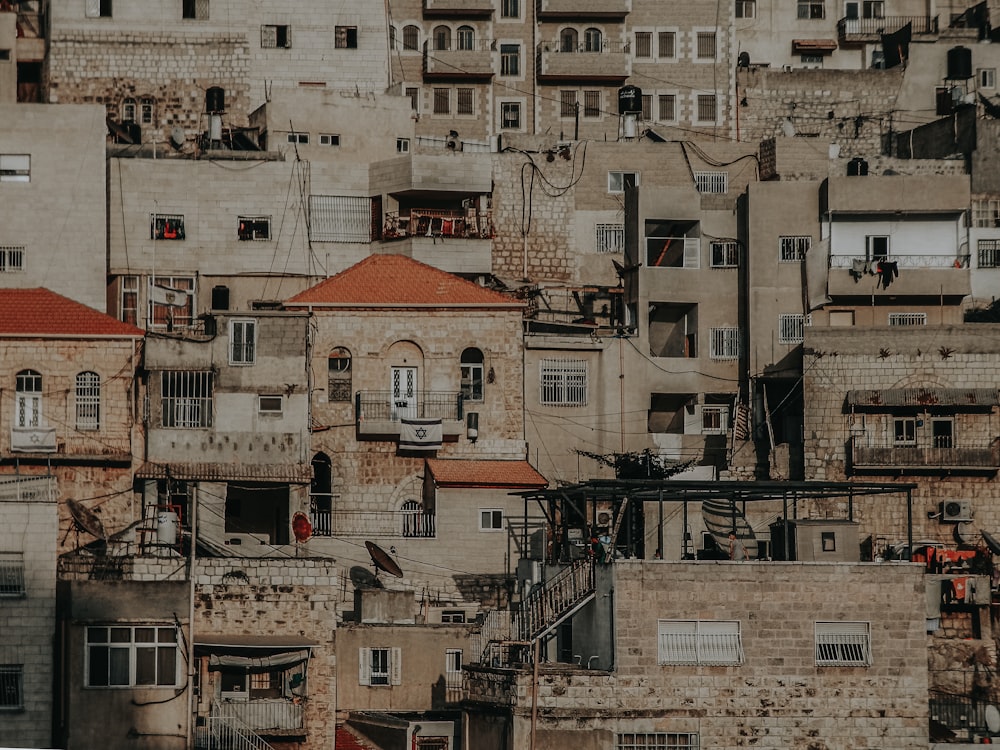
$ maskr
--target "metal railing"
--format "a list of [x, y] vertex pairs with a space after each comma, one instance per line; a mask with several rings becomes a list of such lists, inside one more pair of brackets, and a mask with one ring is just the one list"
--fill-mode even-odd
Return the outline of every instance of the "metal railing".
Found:
[[521, 603], [517, 619], [516, 631], [520, 640], [529, 641], [539, 636], [562, 616], [594, 591], [594, 568], [592, 559], [586, 558], [576, 561], [530, 593]]
[[346, 537], [362, 537], [377, 536], [381, 537], [436, 538], [436, 516], [433, 512], [354, 510], [334, 509], [330, 511], [313, 512], [313, 535], [319, 537], [341, 536]]
[[898, 268], [969, 268], [971, 255], [965, 254], [898, 255], [893, 255], [868, 261], [864, 256], [852, 255], [830, 255], [830, 268], [837, 268], [852, 269], [858, 264], [876, 264], [881, 261], [896, 263]]
[[963, 739], [971, 740], [974, 734], [988, 734], [988, 729], [985, 715], [986, 703], [981, 703], [963, 695], [955, 695], [932, 691], [929, 702], [929, 718], [945, 726], [957, 734], [957, 739]]
[[240, 722], [232, 716], [210, 716], [205, 719], [205, 725], [197, 728], [195, 739], [195, 749], [200, 750], [275, 750], [272, 746], [248, 728], [240, 726]]
[[912, 34], [938, 34], [938, 18], [927, 16], [884, 16], [875, 18], [843, 18], [838, 21], [838, 34], [841, 39], [850, 39], [854, 37], [868, 38], [892, 33], [899, 30], [908, 24], [912, 24]]
[[993, 469], [1000, 467], [1000, 441], [995, 439], [974, 444], [956, 445], [952, 439], [946, 436], [937, 436], [936, 440], [907, 445], [895, 444], [885, 436], [869, 433], [851, 436], [850, 443], [850, 453], [853, 466], [858, 467], [883, 466], [888, 467]]
[[593, 47], [589, 47], [585, 41], [579, 40], [571, 43], [561, 39], [553, 40], [540, 42], [537, 47], [538, 53], [565, 54], [602, 54], [606, 53], [619, 54], [627, 54], [630, 50], [630, 43], [605, 39]]
[[463, 419], [463, 397], [461, 392], [420, 391], [415, 392], [412, 398], [401, 399], [389, 391], [359, 391], [356, 397], [356, 415], [358, 420], [387, 421], [397, 422], [405, 418], [417, 418], [438, 419], [455, 421]]

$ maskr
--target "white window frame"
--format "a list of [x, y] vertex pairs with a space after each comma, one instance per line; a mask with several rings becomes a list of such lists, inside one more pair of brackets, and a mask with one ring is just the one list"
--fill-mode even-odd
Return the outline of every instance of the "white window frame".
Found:
[[895, 326], [906, 327], [913, 326], [920, 326], [927, 325], [927, 313], [913, 312], [888, 313], [888, 326]]
[[702, 194], [724, 194], [728, 192], [728, 172], [724, 171], [695, 171], [694, 176], [696, 189]]
[[25, 564], [23, 552], [0, 551], [0, 599], [9, 598], [22, 598], [26, 596], [25, 575]]
[[595, 247], [597, 253], [606, 254], [619, 254], [624, 252], [624, 224], [620, 223], [599, 223], [595, 225]]
[[283, 414], [284, 401], [282, 394], [258, 394], [258, 413], [262, 415], [275, 416], [279, 416]]
[[539, 361], [540, 404], [547, 406], [586, 406], [588, 397], [588, 369], [586, 360], [545, 358]]
[[341, 137], [339, 134], [321, 133], [319, 135], [319, 141], [320, 145], [335, 147], [339, 147], [341, 144]]
[[521, 62], [522, 55], [521, 44], [516, 42], [505, 42], [498, 45], [500, 61], [500, 69], [499, 76], [507, 78], [519, 78], [523, 76]]
[[401, 675], [401, 648], [397, 647], [377, 646], [379, 647], [365, 647], [359, 648], [359, 684], [372, 687], [388, 687], [402, 684]]
[[[518, 101], [500, 101], [500, 130], [514, 130], [519, 131], [523, 129], [522, 114], [522, 102]], [[516, 114], [516, 118], [512, 115]]]
[[892, 420], [892, 434], [893, 446], [904, 447], [917, 445], [916, 433], [917, 421], [915, 417], [894, 417]]
[[25, 246], [0, 246], [0, 273], [11, 273], [22, 272], [24, 269], [24, 264]]
[[14, 426], [21, 428], [35, 428], [40, 427], [44, 424], [42, 418], [43, 392], [43, 376], [38, 371], [27, 369], [18, 372], [15, 377], [15, 411]]
[[79, 431], [96, 431], [100, 429], [101, 409], [101, 380], [98, 373], [91, 371], [77, 373], [75, 381], [75, 428]]
[[478, 530], [482, 532], [503, 532], [505, 516], [503, 509], [493, 508], [480, 508], [478, 516], [479, 520], [479, 526]]
[[699, 733], [681, 732], [620, 732], [616, 734], [614, 750], [698, 750], [700, 746], [700, 737]]
[[[865, 238], [865, 254], [866, 260], [871, 261], [888, 260], [891, 256], [891, 242], [890, 235], [867, 235]], [[875, 245], [880, 245], [884, 243], [884, 254], [875, 255], [879, 249]]]
[[811, 248], [812, 236], [779, 236], [779, 263], [798, 263], [803, 261]]
[[396, 140], [396, 149], [397, 153], [405, 154], [410, 152], [410, 139], [408, 138], [398, 137]]
[[716, 327], [710, 329], [710, 358], [714, 360], [733, 360], [739, 358], [739, 328], [735, 327]]
[[25, 707], [24, 698], [23, 664], [0, 664], [0, 714], [7, 712], [16, 712], [23, 711]]
[[0, 183], [7, 182], [30, 182], [31, 172], [31, 158], [30, 154], [22, 154], [0, 153]]
[[729, 426], [729, 407], [725, 405], [706, 405], [701, 405], [701, 434], [709, 434], [713, 435], [726, 434]]
[[624, 194], [625, 188], [626, 176], [631, 175], [634, 180], [634, 185], [639, 188], [641, 181], [641, 173], [637, 171], [625, 170], [610, 170], [608, 173], [608, 194]]
[[979, 198], [972, 200], [972, 222], [974, 227], [984, 228], [993, 227], [1000, 227], [1000, 199]]
[[798, 344], [804, 342], [804, 328], [811, 324], [811, 316], [799, 313], [792, 313], [790, 314], [779, 314], [778, 319], [778, 342], [781, 344]]
[[258, 324], [257, 319], [230, 319], [229, 324], [229, 364], [233, 366], [250, 366], [255, 364], [256, 359]]
[[[85, 631], [84, 685], [88, 688], [176, 688], [182, 672], [177, 629], [174, 625], [149, 624], [123, 625], [122, 624], [88, 626]], [[92, 683], [91, 669], [94, 651], [105, 648], [108, 652], [108, 684]], [[141, 651], [154, 650], [153, 661], [155, 676], [153, 683], [138, 683], [137, 666]], [[112, 654], [117, 652], [119, 656], [124, 652], [128, 661], [128, 675], [127, 682], [110, 682], [113, 678], [111, 665]], [[159, 652], [162, 649], [174, 651], [173, 681], [160, 680], [159, 672], [161, 664]], [[152, 641], [136, 641], [136, 630], [154, 630]], [[91, 640], [98, 632], [104, 630], [107, 639], [102, 641]], [[127, 640], [114, 640], [115, 637], [121, 638], [127, 634]], [[173, 635], [173, 640], [169, 640], [169, 635]]]
[[719, 240], [710, 242], [711, 268], [738, 268], [739, 264], [739, 243], [736, 241], [724, 241]]
[[872, 663], [870, 622], [826, 622], [816, 621], [815, 626], [815, 666], [858, 667], [870, 667]]
[[744, 662], [744, 653], [741, 640], [741, 623], [737, 620], [672, 620], [662, 619], [657, 621], [657, 664], [663, 666], [738, 666]]

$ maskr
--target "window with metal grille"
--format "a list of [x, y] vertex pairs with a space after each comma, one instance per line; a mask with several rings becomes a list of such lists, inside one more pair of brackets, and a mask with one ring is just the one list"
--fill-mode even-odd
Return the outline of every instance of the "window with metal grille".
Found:
[[474, 89], [468, 88], [457, 88], [457, 98], [456, 113], [459, 115], [470, 115], [474, 114]]
[[402, 37], [402, 46], [404, 51], [417, 51], [419, 48], [419, 28], [414, 25], [408, 25], [403, 28]]
[[697, 96], [697, 121], [701, 123], [715, 123], [717, 119], [717, 97], [713, 94], [702, 94]]
[[790, 262], [800, 262], [804, 260], [807, 253], [811, 247], [811, 237], [807, 236], [781, 236], [779, 239], [779, 262], [787, 263]]
[[649, 94], [643, 94], [641, 97], [641, 118], [646, 121], [652, 120], [652, 110], [653, 96]]
[[23, 664], [0, 664], [0, 711], [18, 711], [24, 709], [23, 682]]
[[0, 154], [0, 182], [30, 182], [30, 155], [22, 154]]
[[315, 241], [344, 242], [359, 242], [366, 243], [371, 241], [372, 224], [371, 213], [371, 198], [356, 196], [337, 196], [311, 195], [310, 200], [310, 237]]
[[256, 320], [230, 320], [229, 326], [230, 354], [229, 361], [231, 365], [251, 365], [255, 363], [256, 338]]
[[519, 10], [520, 8], [520, 0], [502, 0], [501, 5], [501, 17], [508, 18], [517, 18], [520, 14]]
[[24, 267], [24, 262], [25, 246], [0, 246], [0, 273], [6, 273], [23, 271]]
[[201, 20], [209, 20], [209, 0], [183, 0], [182, 5], [182, 18], [186, 19]]
[[672, 94], [660, 94], [658, 97], [658, 115], [657, 119], [662, 122], [671, 122], [676, 120], [676, 95]]
[[270, 217], [258, 216], [240, 216], [238, 219], [238, 239], [241, 241], [270, 240], [270, 227], [271, 221]]
[[716, 32], [698, 32], [696, 36], [696, 50], [697, 58], [702, 59], [715, 59], [717, 52]]
[[470, 51], [475, 50], [475, 31], [471, 26], [463, 25], [458, 28], [456, 34], [457, 50]]
[[794, 344], [801, 343], [804, 339], [804, 328], [808, 323], [807, 317], [803, 314], [780, 314], [778, 317], [779, 343], [784, 344]]
[[500, 58], [501, 66], [500, 75], [510, 77], [519, 76], [519, 71], [520, 45], [516, 44], [500, 44]]
[[798, 0], [797, 5], [797, 19], [825, 19], [825, 4], [824, 0]]
[[735, 18], [744, 19], [751, 19], [756, 17], [756, 0], [736, 0], [735, 5]]
[[373, 686], [396, 685], [401, 684], [401, 648], [377, 647], [375, 648], [359, 648], [359, 684]]
[[575, 117], [577, 109], [577, 92], [572, 90], [562, 90], [560, 93], [560, 117], [569, 118]]
[[176, 686], [179, 674], [177, 634], [175, 626], [94, 626], [86, 628], [86, 687]]
[[39, 427], [41, 423], [42, 397], [42, 375], [38, 372], [30, 369], [17, 372], [15, 379], [15, 427]]
[[974, 199], [972, 202], [972, 222], [974, 227], [1000, 227], [1000, 199]]
[[702, 434], [724, 434], [728, 427], [728, 407], [720, 405], [704, 405], [701, 407], [702, 429]]
[[994, 239], [979, 239], [977, 243], [977, 256], [979, 268], [995, 268], [1000, 267], [1000, 240]]
[[739, 244], [735, 241], [713, 241], [710, 246], [711, 250], [711, 267], [716, 268], [734, 268], [739, 266]]
[[888, 325], [893, 326], [922, 326], [927, 324], [927, 313], [889, 313], [888, 318]]
[[635, 32], [635, 58], [652, 58], [652, 32]]
[[596, 231], [595, 245], [597, 253], [622, 253], [624, 250], [624, 224], [596, 224]]
[[261, 48], [290, 48], [290, 27], [286, 25], [261, 25]]
[[501, 102], [501, 129], [518, 130], [521, 126], [521, 107], [520, 103], [512, 102]]
[[19, 598], [24, 596], [26, 592], [25, 585], [25, 572], [24, 557], [22, 552], [8, 552], [0, 551], [0, 598]]
[[658, 33], [658, 58], [676, 58], [676, 32], [672, 31], [662, 31]]
[[712, 328], [710, 331], [710, 358], [719, 360], [736, 359], [739, 355], [739, 332], [738, 328]]
[[616, 735], [615, 750], [697, 750], [700, 746], [698, 733], [652, 732], [654, 733], [620, 733]]
[[101, 393], [100, 376], [95, 372], [82, 372], [76, 375], [75, 392], [76, 430], [91, 431], [100, 429], [100, 409]]
[[155, 213], [150, 215], [150, 238], [154, 240], [185, 240], [184, 215], [161, 214]]
[[870, 627], [868, 622], [815, 622], [815, 661], [817, 666], [871, 666], [871, 659]]
[[587, 118], [596, 118], [601, 116], [601, 92], [594, 90], [584, 91], [584, 108], [583, 115]]
[[587, 404], [587, 364], [585, 360], [543, 359], [540, 363], [540, 403], [544, 405], [569, 406], [581, 406]]
[[738, 665], [743, 663], [744, 657], [741, 640], [739, 621], [696, 620], [658, 620], [658, 665]]
[[163, 371], [161, 375], [161, 426], [165, 428], [207, 428], [213, 425], [213, 376], [211, 372], [203, 371]]
[[449, 114], [450, 110], [450, 89], [446, 88], [435, 88], [433, 91], [433, 114]]
[[717, 171], [698, 171], [694, 173], [696, 187], [699, 193], [720, 194], [725, 194], [728, 190], [728, 173]]

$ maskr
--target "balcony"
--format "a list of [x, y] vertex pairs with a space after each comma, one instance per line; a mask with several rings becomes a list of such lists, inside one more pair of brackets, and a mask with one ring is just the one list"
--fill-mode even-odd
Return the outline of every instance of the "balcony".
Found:
[[[970, 258], [969, 254], [946, 253], [918, 255], [892, 255], [876, 261], [867, 261], [864, 256], [839, 254], [835, 252], [830, 256], [829, 294], [833, 297], [867, 295], [874, 290], [894, 295], [935, 296], [964, 296], [971, 293]], [[885, 263], [894, 264], [894, 269], [885, 276], [880, 272], [880, 262], [884, 269]]]
[[40, 426], [21, 428], [12, 426], [9, 453], [29, 460], [44, 457], [46, 461], [57, 463], [131, 463], [131, 439], [126, 435], [122, 435], [123, 429], [115, 429], [116, 434], [109, 434], [105, 431], [78, 431], [70, 430], [68, 435], [58, 434], [55, 427]]
[[894, 444], [882, 434], [864, 433], [850, 437], [848, 450], [853, 469], [867, 472], [926, 471], [950, 471], [995, 472], [1000, 466], [1000, 438], [978, 444], [957, 445], [950, 439], [937, 439], [928, 444]]
[[436, 538], [436, 516], [434, 512], [421, 510], [382, 511], [344, 510], [337, 509], [330, 511], [313, 511], [312, 517], [314, 537], [345, 537], [366, 539], [371, 537], [429, 539]]
[[843, 18], [838, 21], [838, 33], [840, 44], [844, 45], [872, 43], [880, 43], [882, 35], [893, 33], [900, 30], [908, 24], [912, 24], [912, 37], [935, 35], [938, 33], [938, 18], [927, 16], [886, 16], [877, 18]]
[[581, 0], [537, 0], [537, 13], [539, 20], [556, 20], [566, 18], [581, 19], [624, 19], [632, 10], [632, 0]]
[[305, 736], [304, 704], [281, 698], [252, 698], [245, 701], [234, 700], [230, 701], [223, 700], [217, 707], [214, 718], [227, 720], [241, 729], [248, 729], [257, 734], [271, 737], [282, 736]]
[[466, 18], [470, 19], [477, 18], [490, 18], [494, 11], [493, 2], [489, 0], [423, 0], [423, 18]]
[[456, 439], [464, 430], [464, 408], [462, 392], [418, 391], [408, 398], [400, 398], [389, 391], [360, 391], [356, 396], [356, 425], [358, 436], [372, 439], [399, 439], [403, 419], [440, 419], [443, 439]]
[[612, 41], [602, 41], [600, 50], [588, 51], [581, 45], [568, 48], [557, 39], [540, 43], [537, 48], [537, 59], [538, 81], [542, 83], [600, 83], [612, 85], [622, 85], [631, 73], [629, 47], [627, 43]]
[[425, 42], [423, 52], [423, 66], [424, 78], [428, 80], [443, 80], [447, 79], [488, 81], [494, 76], [493, 57], [494, 40], [486, 39], [476, 39], [466, 48], [458, 49], [454, 41], [446, 48], [434, 48], [430, 42]]

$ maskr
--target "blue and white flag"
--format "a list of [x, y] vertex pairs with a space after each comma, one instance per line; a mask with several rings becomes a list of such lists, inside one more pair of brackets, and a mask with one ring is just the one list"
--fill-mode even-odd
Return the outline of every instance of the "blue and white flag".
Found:
[[441, 418], [432, 419], [420, 418], [402, 418], [401, 423], [399, 449], [413, 451], [435, 451], [441, 448], [443, 435]]

